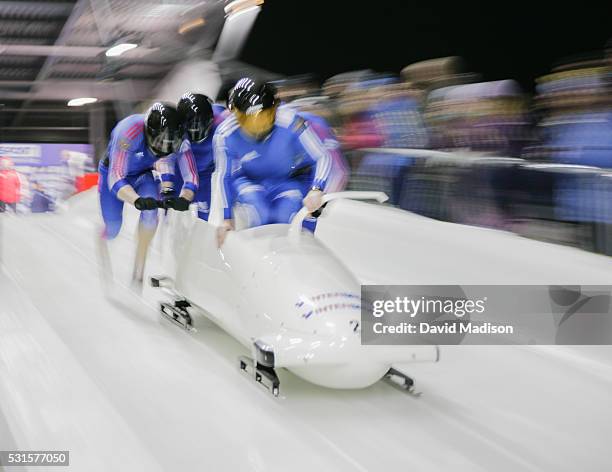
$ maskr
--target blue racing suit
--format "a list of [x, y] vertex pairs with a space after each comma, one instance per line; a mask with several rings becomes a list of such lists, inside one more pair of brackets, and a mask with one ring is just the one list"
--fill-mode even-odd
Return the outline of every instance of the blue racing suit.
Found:
[[242, 206], [248, 216], [248, 226], [255, 226], [274, 223], [288, 223], [301, 207], [307, 188], [304, 184], [304, 178], [309, 179], [309, 185], [325, 190], [332, 164], [329, 152], [306, 120], [299, 116], [292, 107], [280, 106], [277, 111], [275, 123], [270, 134], [262, 140], [257, 140], [243, 133], [236, 119], [232, 116], [226, 119], [217, 129], [213, 141], [218, 183], [225, 219], [232, 219], [232, 209], [235, 204]]
[[[178, 154], [162, 160], [159, 166], [162, 181], [172, 181], [176, 189], [183, 187], [183, 182], [195, 179], [192, 174], [196, 174], [195, 180], [199, 182], [193, 201], [197, 203], [199, 218], [208, 221], [211, 201], [211, 185], [212, 175], [215, 169], [212, 140], [215, 130], [227, 115], [226, 109], [218, 105], [213, 105], [214, 121], [207, 137], [201, 143], [192, 143], [185, 137]], [[195, 172], [192, 167], [191, 162], [195, 163]]]
[[[122, 225], [123, 201], [117, 197], [118, 191], [126, 185], [130, 185], [142, 197], [159, 198], [159, 189], [152, 172], [158, 161], [158, 157], [150, 152], [146, 143], [144, 133], [144, 115], [136, 114], [127, 117], [119, 122], [112, 131], [105, 158], [99, 163], [99, 192], [101, 212], [105, 224], [104, 235], [105, 239], [114, 239], [120, 231]], [[142, 224], [151, 229], [155, 228], [157, 224], [157, 210], [147, 210], [141, 212], [140, 218]], [[190, 181], [185, 183], [186, 187], [197, 190], [197, 182]], [[180, 159], [188, 159], [188, 155]]]

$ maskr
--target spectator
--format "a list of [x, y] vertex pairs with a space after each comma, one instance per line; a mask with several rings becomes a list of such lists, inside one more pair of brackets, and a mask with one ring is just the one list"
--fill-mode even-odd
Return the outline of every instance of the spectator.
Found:
[[17, 172], [13, 168], [13, 164], [11, 160], [5, 157], [0, 157], [0, 212], [5, 212], [7, 207], [11, 208], [16, 213], [16, 206], [20, 199], [20, 180]]

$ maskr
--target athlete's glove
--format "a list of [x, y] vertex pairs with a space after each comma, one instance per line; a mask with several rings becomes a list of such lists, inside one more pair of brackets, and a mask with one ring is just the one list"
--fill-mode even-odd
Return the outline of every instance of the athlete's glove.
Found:
[[159, 204], [160, 202], [154, 198], [146, 197], [140, 197], [134, 201], [134, 207], [140, 211], [149, 210], [153, 210], [159, 208], [160, 206]]
[[191, 202], [183, 197], [171, 197], [164, 200], [163, 204], [165, 209], [173, 209], [176, 211], [187, 211], [189, 208]]

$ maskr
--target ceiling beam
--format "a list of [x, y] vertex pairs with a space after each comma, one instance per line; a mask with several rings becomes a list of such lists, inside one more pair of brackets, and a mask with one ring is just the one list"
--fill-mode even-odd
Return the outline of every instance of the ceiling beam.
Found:
[[[58, 37], [55, 42], [55, 46], [62, 46], [66, 41], [75, 24], [84, 13], [89, 3], [87, 0], [77, 0], [72, 9], [70, 15], [66, 20]], [[52, 67], [56, 60], [56, 56], [48, 56], [45, 61], [38, 74], [35, 81], [39, 82], [43, 81], [47, 78]], [[15, 116], [11, 126], [17, 126], [21, 124], [24, 114], [18, 111]], [[23, 108], [29, 106], [32, 100], [31, 98], [24, 98], [25, 102], [22, 105]]]
[[259, 13], [261, 9], [258, 5], [230, 15], [226, 19], [222, 31], [212, 58], [214, 62], [220, 63], [236, 59], [239, 55], [245, 43]]
[[[20, 92], [7, 89], [3, 90], [0, 84], [0, 99], [13, 100], [27, 100], [21, 107], [26, 108], [33, 102], [49, 100], [66, 101], [73, 98], [84, 97], [94, 97], [101, 101], [125, 100], [130, 102], [144, 100], [151, 96], [152, 91], [157, 83], [157, 80], [127, 80], [108, 82], [95, 81], [65, 80], [56, 79], [42, 81], [32, 90], [28, 92]], [[14, 127], [20, 123], [13, 123]]]
[[86, 113], [90, 111], [85, 107], [69, 107], [64, 104], [63, 108], [58, 107], [56, 108], [14, 108], [2, 107], [0, 111], [5, 112], [17, 112], [21, 111], [24, 113]]
[[43, 18], [66, 17], [71, 13], [74, 4], [70, 2], [57, 2], [35, 1], [0, 1], [0, 16], [4, 17], [32, 19]]
[[51, 131], [85, 131], [89, 129], [88, 127], [60, 127], [38, 126], [9, 126], [5, 127], [0, 127], [0, 130], [13, 131], [36, 131], [40, 130]]
[[25, 44], [21, 45], [15, 44], [0, 44], [0, 54], [16, 56], [49, 56], [72, 57], [95, 57], [104, 52], [106, 48], [98, 47], [74, 46], [40, 45], [31, 45]]
[[[109, 28], [109, 21], [112, 21], [113, 15], [111, 4], [109, 0], [89, 0], [91, 9], [99, 36], [104, 44], [110, 44], [114, 39], [112, 35], [112, 24]], [[130, 104], [124, 102], [118, 97], [113, 103], [117, 116], [122, 119], [133, 111]]]
[[[86, 46], [45, 45], [25, 44], [0, 44], [0, 54], [12, 56], [38, 56], [61, 57], [79, 57], [86, 58], [97, 57], [108, 49], [104, 47]], [[158, 52], [159, 48], [153, 48], [139, 47], [126, 52], [121, 55], [121, 60], [139, 59], [143, 58], [154, 52]]]

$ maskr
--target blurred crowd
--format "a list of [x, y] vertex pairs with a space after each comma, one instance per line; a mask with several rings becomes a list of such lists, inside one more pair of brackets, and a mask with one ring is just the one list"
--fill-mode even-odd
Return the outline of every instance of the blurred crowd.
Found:
[[569, 244], [602, 253], [612, 254], [612, 77], [612, 47], [598, 53], [569, 59], [551, 69], [550, 73], [536, 80], [534, 94], [526, 93], [515, 80], [482, 81], [477, 73], [469, 72], [460, 57], [439, 58], [408, 65], [397, 75], [376, 73], [370, 70], [357, 71], [334, 76], [320, 85], [311, 77], [296, 77], [277, 82], [282, 100], [308, 112], [322, 116], [332, 126], [351, 169], [349, 189], [385, 190], [394, 205], [438, 219], [504, 229], [540, 239]]
[[55, 211], [61, 203], [75, 194], [91, 188], [97, 184], [97, 173], [93, 172], [93, 161], [91, 156], [85, 153], [69, 150], [62, 150], [60, 161], [52, 165], [46, 165], [22, 159], [15, 161], [10, 157], [0, 155], [0, 213], [26, 214], [31, 213], [43, 213]]
[[[307, 113], [325, 118], [338, 138], [331, 145], [346, 158], [350, 171], [347, 188], [385, 191], [394, 205], [433, 218], [512, 231], [526, 236], [572, 245], [612, 256], [612, 46], [611, 42], [603, 51], [569, 59], [554, 66], [548, 74], [537, 78], [532, 92], [525, 90], [514, 80], [483, 81], [478, 73], [469, 71], [461, 57], [447, 57], [428, 60], [406, 66], [399, 74], [386, 74], [363, 70], [336, 75], [321, 83], [311, 76], [293, 77], [276, 82], [281, 100]], [[24, 168], [17, 174], [10, 159], [0, 159], [0, 210], [50, 211], [55, 201], [96, 184], [83, 179], [83, 160], [62, 156], [62, 165], [24, 174]]]

